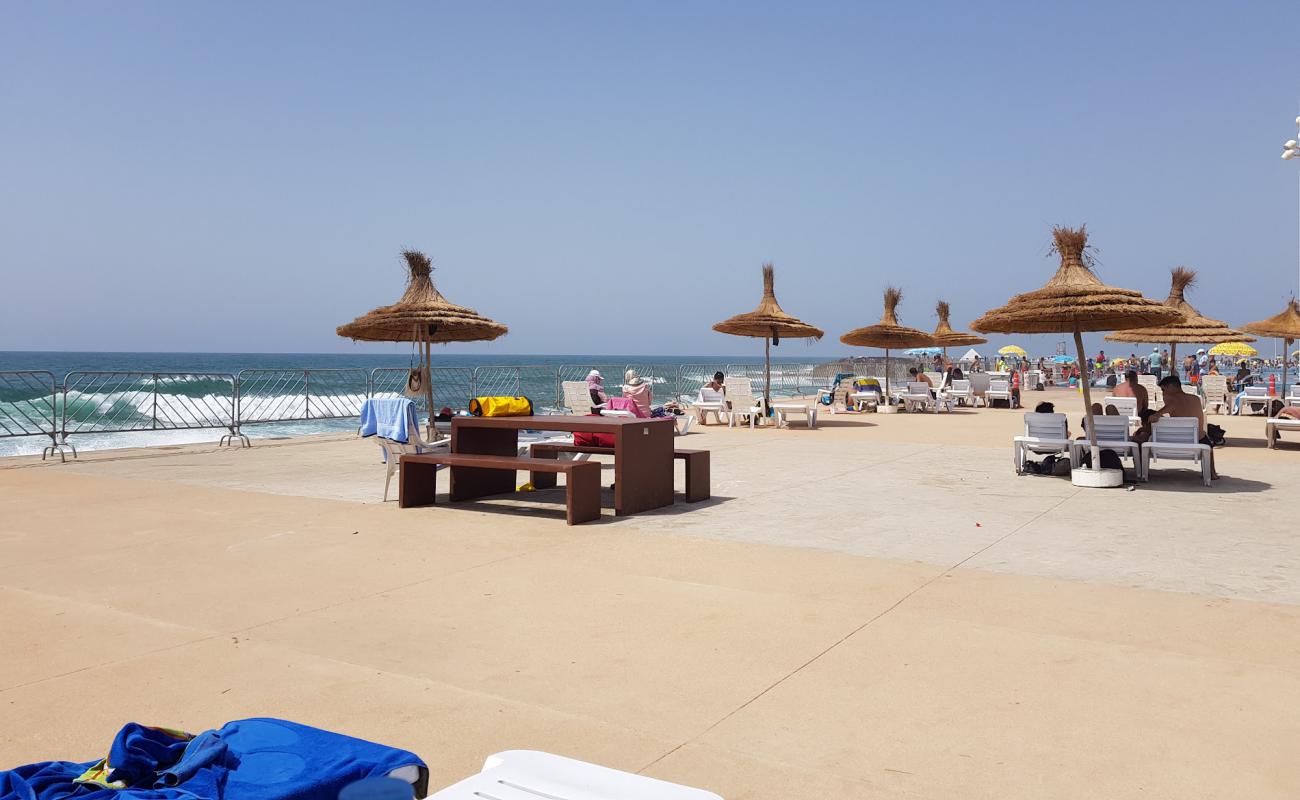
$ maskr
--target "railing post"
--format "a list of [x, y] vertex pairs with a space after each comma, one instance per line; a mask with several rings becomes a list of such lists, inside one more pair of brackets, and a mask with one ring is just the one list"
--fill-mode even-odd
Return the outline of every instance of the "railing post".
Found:
[[158, 427], [157, 414], [158, 384], [159, 377], [157, 373], [152, 373], [153, 383], [153, 392], [152, 411], [151, 415], [152, 421], [152, 428], [156, 431]]
[[304, 419], [311, 420], [310, 401], [310, 370], [304, 370], [304, 398], [305, 404]]

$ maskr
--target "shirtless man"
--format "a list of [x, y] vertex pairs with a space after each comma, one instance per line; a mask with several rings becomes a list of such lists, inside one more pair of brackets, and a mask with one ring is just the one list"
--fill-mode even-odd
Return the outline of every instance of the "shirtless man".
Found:
[[[1160, 410], [1148, 415], [1141, 428], [1133, 438], [1143, 442], [1148, 441], [1151, 434], [1151, 426], [1162, 417], [1172, 417], [1193, 418], [1198, 421], [1198, 437], [1201, 444], [1212, 444], [1207, 436], [1205, 416], [1198, 396], [1183, 392], [1181, 381], [1177, 375], [1170, 375], [1161, 380], [1158, 384], [1161, 388], [1165, 404]], [[1219, 479], [1214, 464], [1213, 450], [1210, 455], [1211, 479]]]
[[1114, 388], [1113, 394], [1117, 397], [1134, 397], [1138, 404], [1136, 410], [1139, 415], [1149, 407], [1148, 391], [1138, 381], [1138, 376], [1135, 370], [1131, 369], [1125, 372], [1125, 381]]

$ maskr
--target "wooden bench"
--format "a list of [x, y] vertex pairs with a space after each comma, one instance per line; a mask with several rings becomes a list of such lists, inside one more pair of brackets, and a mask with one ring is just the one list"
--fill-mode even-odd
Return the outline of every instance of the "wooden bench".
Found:
[[449, 497], [452, 502], [482, 497], [494, 493], [480, 489], [480, 481], [486, 475], [495, 475], [502, 471], [528, 471], [547, 475], [550, 487], [555, 485], [555, 473], [566, 474], [566, 522], [571, 525], [598, 519], [601, 515], [600, 494], [601, 465], [597, 462], [577, 461], [559, 461], [553, 458], [544, 458], [446, 453], [442, 454], [408, 454], [400, 456], [399, 507], [408, 508], [435, 504], [437, 466], [446, 464], [451, 473]]
[[[685, 498], [687, 502], [698, 502], [711, 498], [710, 451], [706, 450], [678, 449], [674, 451], [674, 458], [685, 462], [686, 481]], [[530, 455], [536, 459], [557, 459], [560, 453], [583, 453], [597, 455], [614, 455], [614, 449], [609, 447], [565, 444], [539, 443], [531, 446]], [[534, 474], [531, 479], [536, 488], [548, 488], [555, 485], [554, 474]]]

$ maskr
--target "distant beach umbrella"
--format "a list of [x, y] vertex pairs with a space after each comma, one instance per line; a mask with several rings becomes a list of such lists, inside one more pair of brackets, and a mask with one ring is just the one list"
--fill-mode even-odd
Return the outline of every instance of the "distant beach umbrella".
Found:
[[[1015, 296], [1004, 306], [990, 311], [972, 323], [973, 330], [986, 333], [1073, 333], [1080, 364], [1087, 363], [1081, 332], [1119, 330], [1166, 325], [1183, 318], [1179, 311], [1143, 297], [1140, 292], [1108, 286], [1102, 283], [1092, 271], [1088, 249], [1086, 227], [1075, 229], [1058, 227], [1053, 230], [1053, 252], [1060, 255], [1060, 264], [1056, 273], [1042, 288]], [[1082, 381], [1093, 474], [1074, 476], [1076, 485], [1121, 485], [1123, 475], [1101, 474], [1099, 449], [1096, 442], [1089, 382], [1085, 376]]]
[[763, 293], [759, 305], [754, 311], [734, 316], [712, 326], [713, 330], [726, 334], [765, 339], [765, 372], [764, 395], [765, 404], [770, 403], [770, 347], [779, 345], [782, 338], [820, 339], [824, 334], [822, 330], [810, 325], [783, 311], [775, 297], [774, 290], [774, 266], [769, 263], [762, 266]]
[[1252, 357], [1258, 355], [1258, 351], [1253, 347], [1242, 342], [1225, 342], [1212, 347], [1207, 351], [1211, 355], [1220, 356], [1243, 357]]
[[886, 364], [885, 377], [885, 402], [889, 403], [889, 370], [891, 349], [901, 349], [933, 346], [933, 337], [926, 332], [899, 324], [896, 314], [897, 307], [903, 296], [902, 291], [895, 287], [887, 287], [884, 292], [883, 300], [884, 310], [880, 323], [855, 329], [841, 336], [840, 341], [846, 345], [881, 348], [885, 350]]
[[972, 333], [954, 331], [949, 323], [950, 305], [945, 301], [939, 300], [936, 306], [936, 313], [940, 319], [932, 336], [935, 345], [943, 349], [944, 354], [946, 357], [948, 347], [970, 346], [987, 343], [987, 339]]
[[1006, 356], [1016, 356], [1022, 358], [1027, 357], [1027, 353], [1024, 349], [1017, 345], [1008, 345], [1001, 348], [997, 351], [999, 355]]
[[378, 308], [336, 329], [338, 336], [364, 341], [411, 342], [419, 347], [423, 362], [423, 371], [420, 381], [429, 406], [430, 426], [435, 412], [432, 390], [429, 378], [431, 366], [431, 344], [437, 343], [493, 340], [508, 332], [507, 326], [479, 315], [476, 311], [450, 302], [437, 289], [431, 280], [432, 265], [430, 259], [420, 251], [409, 250], [402, 252], [409, 271], [407, 289], [396, 303]]
[[1182, 266], [1171, 269], [1171, 290], [1163, 304], [1176, 310], [1182, 315], [1182, 319], [1163, 326], [1131, 329], [1113, 333], [1105, 337], [1107, 341], [1135, 343], [1170, 344], [1170, 363], [1176, 365], [1176, 344], [1209, 344], [1219, 342], [1245, 342], [1256, 341], [1253, 337], [1241, 331], [1230, 328], [1225, 322], [1205, 317], [1185, 300], [1185, 293], [1195, 282], [1197, 273], [1191, 269]]
[[[1300, 338], [1300, 305], [1293, 297], [1281, 313], [1267, 319], [1243, 325], [1242, 330], [1260, 336], [1274, 338], [1280, 338], [1284, 340], [1284, 351], [1289, 348], [1292, 342]], [[1283, 360], [1282, 385], [1287, 386], [1287, 359]]]

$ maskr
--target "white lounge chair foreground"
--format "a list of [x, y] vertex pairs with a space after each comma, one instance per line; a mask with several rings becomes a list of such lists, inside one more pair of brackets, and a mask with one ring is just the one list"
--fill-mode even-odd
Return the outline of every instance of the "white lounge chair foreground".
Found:
[[1014, 463], [1017, 474], [1023, 474], [1028, 453], [1043, 455], [1054, 454], [1065, 454], [1069, 456], [1072, 468], [1077, 465], [1068, 435], [1068, 423], [1065, 413], [1043, 413], [1031, 412], [1024, 415], [1025, 431], [1024, 435], [1015, 437], [1013, 441]]
[[899, 396], [907, 411], [925, 411], [931, 406], [933, 398], [930, 391], [930, 384], [920, 381], [907, 383], [906, 391]]
[[[1128, 419], [1120, 414], [1107, 416], [1093, 416], [1098, 449], [1110, 449], [1123, 458], [1128, 458], [1132, 460], [1136, 477], [1140, 480], [1145, 479], [1139, 443], [1130, 440], [1130, 428]], [[1088, 438], [1071, 440], [1071, 465], [1082, 463], [1083, 453], [1090, 451], [1091, 442]], [[1132, 400], [1134, 398], [1116, 398]]]
[[590, 392], [585, 381], [563, 381], [561, 385], [564, 405], [568, 412], [573, 415], [585, 416], [591, 413], [592, 405]]
[[1103, 412], [1110, 406], [1114, 406], [1121, 416], [1126, 417], [1130, 424], [1136, 424], [1141, 421], [1137, 411], [1137, 398], [1131, 397], [1112, 396], [1104, 397], [1102, 404]]
[[974, 404], [974, 394], [970, 380], [960, 379], [952, 381], [950, 386], [944, 389], [945, 396], [956, 402], [969, 406]]
[[430, 795], [428, 800], [723, 800], [718, 794], [538, 751], [513, 750], [496, 754], [487, 758], [480, 773]]
[[1204, 485], [1211, 486], [1211, 446], [1199, 442], [1198, 434], [1199, 424], [1195, 418], [1167, 417], [1158, 420], [1151, 428], [1152, 434], [1150, 440], [1142, 446], [1142, 474], [1150, 476], [1150, 462], [1158, 459], [1191, 461], [1200, 466]]
[[[1291, 384], [1284, 399], [1284, 404], [1289, 406], [1294, 405], [1300, 405], [1300, 384]], [[1223, 376], [1215, 376], [1221, 378]]]

